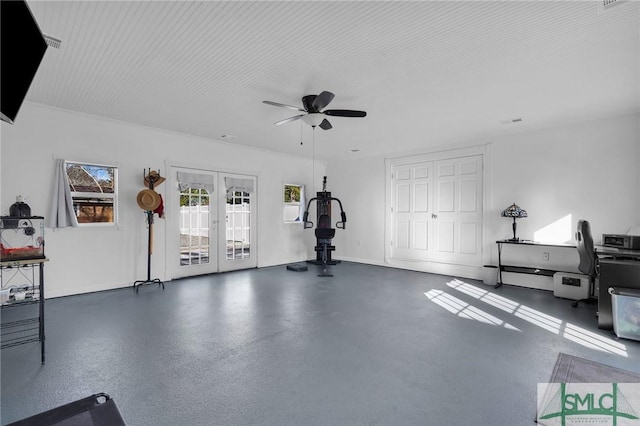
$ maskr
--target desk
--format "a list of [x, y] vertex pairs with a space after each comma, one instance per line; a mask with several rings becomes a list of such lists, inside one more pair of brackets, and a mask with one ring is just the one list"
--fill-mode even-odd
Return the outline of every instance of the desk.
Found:
[[602, 246], [594, 246], [595, 251], [597, 256], [607, 256], [617, 258], [630, 258], [636, 260], [640, 260], [640, 250], [634, 250], [617, 248]]
[[556, 243], [545, 243], [527, 240], [508, 240], [500, 240], [496, 241], [498, 248], [498, 281], [495, 288], [499, 288], [503, 283], [502, 276], [502, 272], [511, 272], [537, 275], [551, 277], [560, 271], [529, 266], [524, 266], [506, 265], [502, 264], [502, 246], [505, 244], [509, 244], [523, 246], [557, 247], [567, 248], [571, 248], [575, 249], [575, 245]]
[[633, 288], [640, 289], [640, 250], [619, 249], [615, 248], [600, 246], [596, 246], [595, 250], [598, 257], [599, 265], [598, 313], [598, 328], [610, 330], [613, 329], [612, 306], [611, 297], [608, 291], [609, 287]]

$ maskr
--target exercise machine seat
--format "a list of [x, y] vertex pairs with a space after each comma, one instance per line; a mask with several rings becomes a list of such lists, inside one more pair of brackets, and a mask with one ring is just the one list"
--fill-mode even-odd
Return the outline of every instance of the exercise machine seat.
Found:
[[315, 230], [315, 234], [316, 238], [321, 239], [334, 239], [336, 230], [332, 228], [316, 228]]
[[[328, 240], [332, 240], [335, 236], [335, 229], [331, 228], [330, 217], [324, 214], [319, 217], [318, 226], [315, 230], [315, 235], [317, 239]], [[321, 242], [329, 245], [330, 241], [328, 242]]]

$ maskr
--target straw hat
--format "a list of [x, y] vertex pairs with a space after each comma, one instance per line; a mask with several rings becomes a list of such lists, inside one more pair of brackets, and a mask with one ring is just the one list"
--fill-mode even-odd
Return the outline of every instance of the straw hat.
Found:
[[144, 185], [148, 188], [151, 180], [153, 184], [151, 188], [155, 188], [155, 186], [159, 185], [165, 181], [166, 179], [160, 175], [158, 171], [152, 170], [149, 174], [144, 177]]
[[140, 208], [146, 211], [152, 211], [158, 208], [161, 202], [160, 194], [151, 189], [144, 189], [139, 192], [137, 196], [137, 202]]

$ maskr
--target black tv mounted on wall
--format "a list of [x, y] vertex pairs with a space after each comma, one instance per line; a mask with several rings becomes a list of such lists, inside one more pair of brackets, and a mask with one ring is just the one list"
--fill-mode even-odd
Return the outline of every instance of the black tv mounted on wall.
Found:
[[38, 25], [25, 1], [0, 1], [0, 117], [3, 121], [13, 124], [21, 106], [43, 58], [47, 48], [47, 43]]

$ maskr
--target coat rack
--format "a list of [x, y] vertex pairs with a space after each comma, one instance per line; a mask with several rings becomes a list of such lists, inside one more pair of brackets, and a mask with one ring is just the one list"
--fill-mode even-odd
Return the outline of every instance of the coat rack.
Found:
[[[161, 286], [164, 291], [164, 284], [159, 278], [151, 278], [151, 257], [153, 249], [153, 234], [154, 212], [153, 210], [146, 210], [145, 213], [147, 217], [148, 229], [147, 263], [147, 276], [146, 280], [141, 280], [135, 281], [133, 285], [137, 293], [140, 286], [151, 284], [157, 284]], [[157, 182], [161, 183], [165, 179], [160, 176], [159, 171], [155, 174], [151, 173], [150, 167], [148, 170], [148, 174], [145, 175], [145, 171], [143, 169], [143, 182], [148, 183], [148, 189], [153, 191]]]

